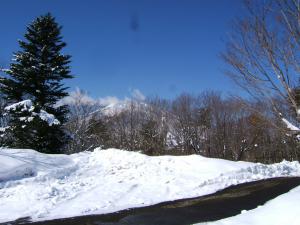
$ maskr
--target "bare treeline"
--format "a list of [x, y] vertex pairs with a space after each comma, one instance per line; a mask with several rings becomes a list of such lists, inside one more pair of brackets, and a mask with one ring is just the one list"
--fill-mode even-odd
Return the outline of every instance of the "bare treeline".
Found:
[[160, 155], [171, 154], [175, 155], [200, 154], [205, 156], [236, 160], [256, 161], [269, 163], [283, 160], [299, 160], [300, 152], [296, 140], [286, 130], [281, 120], [276, 117], [263, 100], [254, 102], [245, 102], [238, 98], [231, 97], [223, 98], [220, 94], [213, 92], [207, 92], [196, 96], [184, 93], [173, 100], [166, 100], [159, 98], [154, 98], [143, 101], [130, 100], [118, 106], [101, 108], [97, 105], [81, 103], [80, 96], [71, 106], [70, 119], [66, 126], [73, 139], [66, 149], [67, 153], [71, 153], [86, 150], [90, 150], [96, 147], [109, 148], [117, 148], [135, 151], [141, 151], [150, 155]]

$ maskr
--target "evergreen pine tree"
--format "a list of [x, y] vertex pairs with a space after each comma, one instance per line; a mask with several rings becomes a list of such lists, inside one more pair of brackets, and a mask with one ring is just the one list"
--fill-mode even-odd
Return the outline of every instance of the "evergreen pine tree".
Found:
[[21, 50], [14, 54], [14, 63], [10, 64], [10, 69], [5, 70], [7, 76], [0, 78], [0, 90], [7, 100], [10, 105], [6, 109], [10, 119], [8, 128], [2, 129], [13, 139], [7, 144], [11, 147], [24, 148], [30, 148], [47, 153], [59, 153], [66, 142], [68, 138], [61, 127], [66, 121], [66, 115], [68, 112], [67, 106], [56, 106], [57, 102], [68, 94], [62, 82], [63, 79], [72, 78], [69, 65], [70, 61], [70, 55], [62, 55], [61, 50], [67, 45], [62, 40], [60, 33], [61, 28], [56, 22], [54, 17], [50, 13], [39, 17], [28, 26], [25, 36], [26, 41], [19, 41]]

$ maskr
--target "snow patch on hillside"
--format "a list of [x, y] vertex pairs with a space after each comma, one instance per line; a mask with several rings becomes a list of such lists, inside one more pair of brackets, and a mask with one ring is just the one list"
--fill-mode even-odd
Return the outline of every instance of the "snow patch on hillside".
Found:
[[300, 129], [296, 126], [294, 125], [286, 119], [284, 118], [282, 118], [282, 120], [290, 131], [300, 131]]

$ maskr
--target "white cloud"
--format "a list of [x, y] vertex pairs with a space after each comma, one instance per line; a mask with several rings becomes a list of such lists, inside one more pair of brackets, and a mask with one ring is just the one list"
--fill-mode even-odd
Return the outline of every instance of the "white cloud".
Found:
[[58, 106], [66, 104], [69, 105], [81, 104], [86, 105], [93, 105], [98, 104], [104, 106], [113, 106], [119, 104], [121, 104], [132, 99], [138, 100], [141, 101], [145, 100], [145, 97], [140, 90], [136, 89], [131, 90], [130, 93], [130, 98], [126, 97], [122, 99], [119, 98], [115, 96], [108, 96], [96, 98], [91, 97], [88, 93], [88, 92], [84, 91], [77, 87], [75, 91], [71, 91], [68, 96], [61, 100], [57, 105]]

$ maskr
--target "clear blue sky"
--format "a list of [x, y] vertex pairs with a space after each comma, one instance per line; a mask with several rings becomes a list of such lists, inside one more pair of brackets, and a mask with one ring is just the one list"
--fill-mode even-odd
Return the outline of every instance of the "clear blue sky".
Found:
[[131, 90], [138, 89], [146, 96], [158, 95], [167, 98], [171, 98], [183, 92], [196, 93], [209, 89], [227, 92], [235, 92], [236, 88], [221, 71], [225, 66], [219, 56], [220, 51], [224, 48], [224, 39], [229, 32], [231, 20], [243, 11], [242, 0], [118, 0], [87, 0], [83, 1], [69, 0], [28, 0], [24, 1], [16, 0], [1, 0], [0, 27], [1, 31], [0, 42], [0, 65], [8, 66], [13, 52], [18, 50], [17, 39], [22, 39], [27, 24], [39, 15], [51, 12], [63, 27], [62, 34], [68, 45], [64, 52], [72, 55], [72, 71], [76, 78], [66, 83], [72, 91], [76, 86], [87, 91], [94, 97], [115, 96], [122, 98], [129, 95]]

